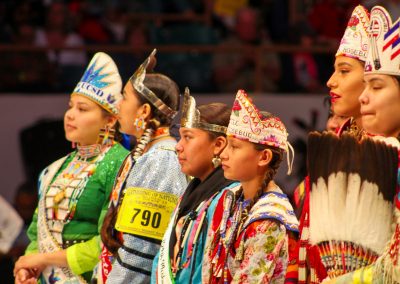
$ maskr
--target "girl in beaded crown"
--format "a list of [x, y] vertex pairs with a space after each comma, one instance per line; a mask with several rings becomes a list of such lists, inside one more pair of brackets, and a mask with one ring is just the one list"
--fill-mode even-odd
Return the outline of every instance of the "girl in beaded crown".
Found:
[[[225, 177], [231, 179], [240, 181], [240, 185], [225, 192], [219, 200], [208, 234], [206, 247], [205, 258], [203, 262], [203, 283], [255, 283], [284, 282], [289, 260], [289, 244], [298, 230], [298, 222], [286, 195], [275, 183], [273, 179], [283, 157], [284, 152], [289, 152], [291, 147], [287, 140], [286, 128], [278, 118], [269, 114], [264, 115], [258, 111], [243, 90], [239, 90], [234, 103], [227, 132], [228, 144], [221, 155], [222, 165]], [[289, 172], [291, 168], [291, 163], [288, 155]]]
[[[383, 141], [399, 149], [400, 125], [400, 47], [399, 33], [400, 19], [393, 21], [386, 9], [380, 6], [374, 6], [371, 11], [371, 22], [369, 32], [370, 47], [365, 67], [364, 78], [366, 86], [359, 99], [361, 106], [362, 123], [364, 128], [369, 134], [373, 134], [375, 139]], [[384, 244], [383, 251], [376, 261], [371, 265], [326, 282], [327, 283], [400, 283], [400, 219], [399, 170], [397, 167], [397, 185], [395, 197], [391, 199], [393, 215], [391, 225], [391, 233], [390, 240]], [[385, 177], [388, 173], [387, 166], [376, 169]], [[379, 210], [375, 214], [382, 214]]]
[[71, 95], [68, 108], [64, 117], [64, 127], [66, 139], [77, 145], [77, 149], [71, 153], [48, 166], [42, 173], [39, 179], [39, 203], [28, 231], [28, 236], [31, 241], [26, 251], [26, 255], [21, 257], [17, 262], [14, 269], [17, 283], [50, 283], [86, 283], [90, 282], [92, 271], [100, 256], [99, 230], [108, 207], [108, 199], [112, 189], [113, 182], [119, 167], [128, 153], [120, 144], [113, 141], [114, 127], [118, 113], [117, 104], [121, 98], [121, 92], [122, 82], [116, 66], [112, 59], [105, 53], [99, 52], [93, 57], [80, 81]]

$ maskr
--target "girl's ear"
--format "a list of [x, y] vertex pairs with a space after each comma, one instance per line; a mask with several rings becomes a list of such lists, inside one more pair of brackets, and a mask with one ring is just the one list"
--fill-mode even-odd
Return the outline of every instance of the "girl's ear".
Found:
[[226, 137], [222, 136], [218, 136], [215, 140], [214, 155], [215, 155], [219, 156], [222, 152], [226, 146], [227, 145], [227, 141]]
[[263, 166], [268, 166], [272, 159], [273, 155], [272, 151], [269, 149], [265, 149], [260, 152], [260, 157], [258, 162], [258, 166], [265, 167]]
[[110, 127], [116, 126], [115, 125], [117, 121], [117, 117], [113, 115], [109, 115], [108, 117], [107, 115], [107, 125]]
[[137, 117], [141, 117], [146, 121], [150, 120], [151, 118], [151, 107], [148, 103], [144, 103], [146, 104], [141, 105], [139, 109], [138, 110]]

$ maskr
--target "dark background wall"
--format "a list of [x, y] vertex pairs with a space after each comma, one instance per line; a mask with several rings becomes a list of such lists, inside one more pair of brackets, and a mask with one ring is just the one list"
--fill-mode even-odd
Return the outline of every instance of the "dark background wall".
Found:
[[[0, 148], [0, 181], [0, 194], [11, 202], [19, 185], [32, 178], [36, 182], [38, 172], [49, 163], [62, 156], [70, 150], [69, 145], [64, 138], [62, 122], [63, 115], [67, 105], [69, 95], [31, 95], [17, 94], [5, 95], [0, 96], [0, 105], [2, 110], [0, 114], [0, 127], [1, 131]], [[312, 129], [324, 129], [328, 111], [323, 102], [324, 97], [320, 95], [268, 95], [254, 96], [254, 100], [259, 109], [269, 111], [280, 117], [287, 127], [289, 132], [289, 140], [296, 149], [294, 174], [289, 177], [285, 175], [286, 171], [286, 163], [284, 162], [278, 176], [279, 183], [290, 192], [303, 175], [304, 155], [307, 132]], [[209, 94], [196, 96], [198, 104], [216, 101], [228, 103], [229, 107], [233, 103], [234, 95]], [[21, 138], [25, 140], [23, 149], [21, 145]]]

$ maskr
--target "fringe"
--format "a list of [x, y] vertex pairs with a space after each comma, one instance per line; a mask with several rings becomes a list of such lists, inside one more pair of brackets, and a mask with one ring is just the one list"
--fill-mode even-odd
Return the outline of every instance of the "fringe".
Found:
[[396, 283], [400, 283], [400, 267], [398, 262], [400, 255], [399, 245], [400, 237], [400, 212], [396, 207], [395, 211], [394, 216], [396, 226], [395, 230], [392, 235], [392, 237], [385, 247], [385, 252], [379, 257], [374, 266], [373, 276], [374, 282], [378, 283], [389, 284]]

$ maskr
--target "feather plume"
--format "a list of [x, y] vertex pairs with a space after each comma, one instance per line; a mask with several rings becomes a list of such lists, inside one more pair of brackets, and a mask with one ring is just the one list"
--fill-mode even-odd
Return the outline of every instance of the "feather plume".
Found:
[[334, 277], [374, 262], [379, 254], [383, 252], [386, 242], [390, 239], [393, 214], [392, 202], [396, 191], [398, 156], [396, 148], [376, 140], [365, 138], [359, 141], [353, 135], [345, 134], [339, 137], [329, 132], [311, 132], [309, 136], [307, 163], [311, 186], [310, 201], [310, 227], [309, 231], [311, 244], [318, 246], [329, 275]]

